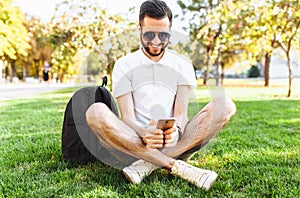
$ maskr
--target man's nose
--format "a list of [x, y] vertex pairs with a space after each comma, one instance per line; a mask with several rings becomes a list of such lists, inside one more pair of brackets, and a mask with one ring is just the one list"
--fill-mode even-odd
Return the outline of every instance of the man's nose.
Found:
[[157, 33], [152, 41], [153, 44], [157, 45], [161, 43], [160, 38], [159, 40], [158, 35]]

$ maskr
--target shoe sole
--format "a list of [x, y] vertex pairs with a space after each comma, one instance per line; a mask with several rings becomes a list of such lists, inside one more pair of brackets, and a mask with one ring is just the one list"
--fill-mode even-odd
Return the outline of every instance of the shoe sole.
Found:
[[204, 183], [202, 187], [204, 190], [208, 191], [212, 186], [216, 180], [218, 176], [218, 174], [216, 172], [212, 171], [211, 172]]
[[134, 177], [135, 176], [128, 174], [131, 172], [132, 172], [129, 168], [125, 168], [121, 171], [123, 171], [123, 173], [128, 181], [131, 183], [139, 184], [141, 181], [138, 181], [134, 180], [133, 176]]

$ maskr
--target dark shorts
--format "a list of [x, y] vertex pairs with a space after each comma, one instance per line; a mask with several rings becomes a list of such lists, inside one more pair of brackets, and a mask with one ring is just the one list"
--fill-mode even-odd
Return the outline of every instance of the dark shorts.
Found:
[[48, 72], [43, 71], [45, 72], [43, 72], [43, 77], [44, 81], [48, 81], [49, 80], [49, 76]]

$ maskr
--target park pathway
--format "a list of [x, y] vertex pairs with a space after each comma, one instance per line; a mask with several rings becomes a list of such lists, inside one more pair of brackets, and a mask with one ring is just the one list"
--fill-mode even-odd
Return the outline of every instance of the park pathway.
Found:
[[75, 87], [75, 83], [68, 83], [66, 84], [64, 83], [50, 84], [26, 83], [0, 83], [0, 101], [7, 100], [22, 98], [26, 98], [35, 96], [35, 95], [43, 93], [57, 90], [70, 87]]

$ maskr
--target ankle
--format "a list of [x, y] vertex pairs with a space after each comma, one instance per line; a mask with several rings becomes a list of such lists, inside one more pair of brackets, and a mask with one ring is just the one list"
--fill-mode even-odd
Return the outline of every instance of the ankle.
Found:
[[171, 159], [171, 160], [165, 167], [167, 170], [172, 171], [172, 169], [176, 161], [175, 159]]

